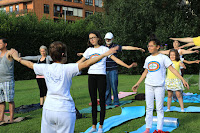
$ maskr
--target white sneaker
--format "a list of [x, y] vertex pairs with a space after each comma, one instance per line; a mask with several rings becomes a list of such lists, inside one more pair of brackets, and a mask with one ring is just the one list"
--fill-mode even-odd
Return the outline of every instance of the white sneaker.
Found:
[[168, 109], [164, 112], [170, 112], [170, 109]]
[[183, 109], [181, 109], [181, 112], [185, 112], [185, 110]]
[[96, 128], [92, 128], [88, 133], [98, 132], [97, 131], [97, 129]]
[[103, 129], [101, 128], [99, 128], [97, 133], [103, 133]]

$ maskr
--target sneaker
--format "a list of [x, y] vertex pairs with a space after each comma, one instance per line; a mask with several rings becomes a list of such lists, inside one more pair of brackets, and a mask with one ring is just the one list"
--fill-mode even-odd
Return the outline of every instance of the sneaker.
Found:
[[170, 109], [168, 109], [164, 112], [170, 112]]
[[156, 130], [152, 133], [158, 133]]
[[185, 112], [185, 110], [183, 109], [181, 109], [181, 112]]
[[[146, 130], [142, 133], [149, 133], [150, 131], [151, 130]], [[154, 132], [153, 131], [153, 133], [154, 133]]]
[[92, 128], [88, 133], [90, 133], [97, 132], [96, 128]]
[[101, 128], [99, 128], [97, 133], [103, 133], [103, 129]]

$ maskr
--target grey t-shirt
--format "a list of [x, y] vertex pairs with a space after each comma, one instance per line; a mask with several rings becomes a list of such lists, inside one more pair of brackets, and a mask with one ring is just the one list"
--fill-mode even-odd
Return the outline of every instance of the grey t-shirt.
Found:
[[[14, 60], [10, 61], [7, 59], [6, 55], [8, 53], [5, 53], [5, 55], [2, 57], [0, 57], [0, 83], [7, 82], [14, 80]], [[1, 55], [1, 51], [0, 53]]]

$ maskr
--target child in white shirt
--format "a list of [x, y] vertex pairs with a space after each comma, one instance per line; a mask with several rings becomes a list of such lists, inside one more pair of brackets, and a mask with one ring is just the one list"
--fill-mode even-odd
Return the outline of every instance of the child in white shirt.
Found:
[[153, 36], [150, 40], [147, 46], [149, 51], [150, 54], [151, 52], [151, 55], [147, 57], [145, 61], [144, 68], [145, 69], [142, 75], [138, 81], [132, 88], [133, 91], [137, 91], [137, 87], [138, 88], [140, 83], [145, 79], [145, 89], [146, 109], [146, 129], [144, 133], [149, 133], [150, 129], [152, 126], [153, 118], [154, 100], [154, 96], [155, 94], [156, 104], [157, 117], [158, 119], [157, 126], [158, 132], [161, 132], [163, 128], [163, 124], [164, 114], [163, 107], [165, 91], [164, 85], [165, 83], [166, 68], [167, 68], [179, 78], [180, 78], [185, 86], [189, 88], [188, 84], [179, 73], [179, 72], [172, 67], [172, 62], [167, 55], [159, 54], [159, 52], [158, 51], [160, 47], [160, 42]]

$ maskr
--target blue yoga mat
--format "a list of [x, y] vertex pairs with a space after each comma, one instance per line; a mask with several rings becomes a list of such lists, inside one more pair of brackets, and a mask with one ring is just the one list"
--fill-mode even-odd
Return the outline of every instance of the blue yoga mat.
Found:
[[[81, 110], [78, 111], [81, 113], [92, 113], [92, 107], [87, 107], [89, 108], [85, 108]], [[125, 104], [133, 102], [131, 101], [133, 100], [130, 100], [126, 101], [119, 101], [119, 106], [125, 105]], [[107, 109], [115, 108], [115, 105], [110, 105], [106, 106], [106, 110]], [[99, 111], [100, 111], [100, 107], [98, 104], [97, 109]]]
[[[196, 112], [196, 113], [200, 112], [200, 107], [192, 106], [188, 106], [190, 107], [184, 108], [184, 112]], [[170, 111], [174, 111], [181, 112], [181, 108], [180, 107], [172, 106], [170, 107]], [[167, 107], [162, 108], [164, 109], [165, 112], [167, 109]]]
[[[177, 128], [179, 125], [179, 120], [176, 118], [164, 117], [163, 130], [164, 131], [168, 131], [170, 132]], [[153, 117], [153, 122], [151, 130], [150, 128], [150, 133], [153, 133], [156, 129], [157, 131], [157, 117]], [[129, 132], [132, 133], [141, 133], [145, 131], [146, 129], [146, 124], [144, 125], [137, 130], [135, 131]]]
[[[183, 102], [186, 103], [200, 103], [200, 95], [196, 94], [191, 95], [183, 96]], [[164, 102], [167, 102], [168, 97], [165, 97], [164, 100]], [[175, 102], [173, 99], [172, 102]], [[178, 100], [177, 101], [178, 103]]]
[[[105, 120], [103, 126], [103, 131], [106, 132], [110, 130], [110, 129], [123, 123], [129, 120], [144, 116], [145, 112], [145, 106], [136, 106], [132, 107], [122, 107], [121, 110], [122, 108], [122, 113], [119, 115], [113, 116]], [[88, 128], [85, 132], [86, 133], [88, 133], [91, 129], [93, 127]], [[97, 125], [97, 130], [99, 126], [99, 122]]]

